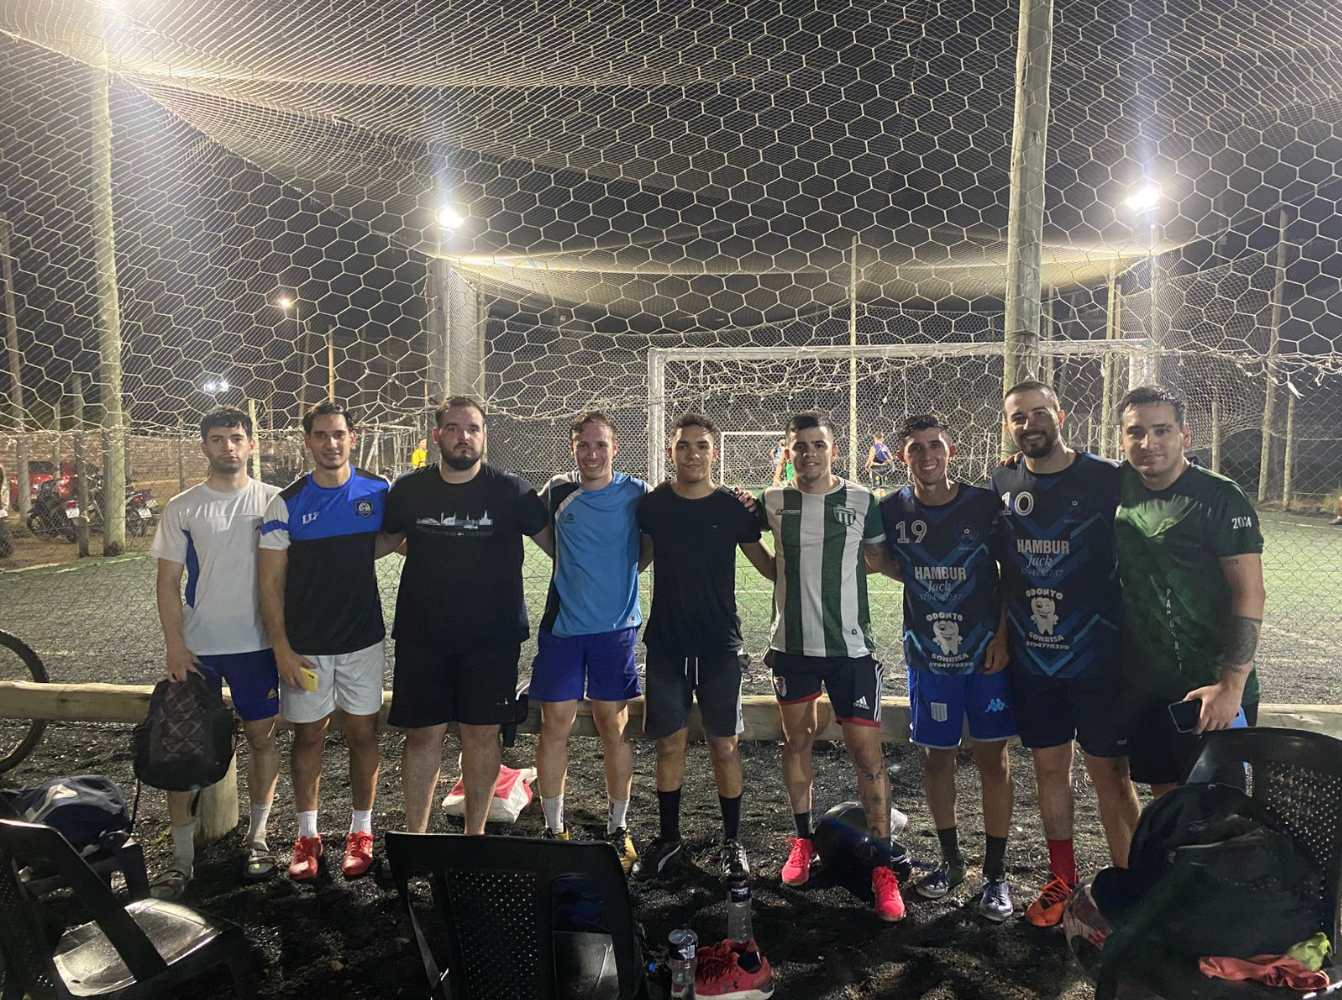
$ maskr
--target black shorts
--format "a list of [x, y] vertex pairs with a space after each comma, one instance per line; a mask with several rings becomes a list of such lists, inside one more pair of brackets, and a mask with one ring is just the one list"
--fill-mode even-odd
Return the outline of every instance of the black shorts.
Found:
[[781, 706], [819, 699], [822, 687], [828, 695], [838, 722], [880, 727], [883, 666], [873, 657], [818, 657], [797, 655], [771, 650], [766, 653], [765, 662], [772, 670], [776, 697]]
[[646, 734], [655, 739], [667, 737], [686, 727], [690, 718], [692, 697], [697, 699], [705, 733], [713, 737], [737, 736], [744, 728], [741, 695], [742, 674], [739, 654], [733, 651], [696, 657], [688, 657], [649, 648], [647, 652], [644, 727]]
[[1077, 676], [1062, 678], [1031, 673], [1013, 662], [1009, 668], [1013, 709], [1021, 742], [1028, 749], [1041, 749], [1063, 745], [1075, 739], [1085, 753], [1095, 757], [1108, 758], [1126, 755], [1128, 730], [1126, 714], [1122, 709], [1122, 687], [1119, 669], [1095, 666]]
[[893, 473], [893, 465], [888, 464], [884, 466], [874, 465], [868, 472], [870, 483], [872, 487], [883, 487], [888, 479]]
[[[1179, 699], [1154, 698], [1143, 693], [1130, 693], [1127, 702], [1127, 715], [1129, 722], [1128, 756], [1132, 781], [1145, 784], [1174, 784], [1182, 780], [1198, 751], [1199, 737], [1193, 733], [1184, 733], [1176, 729], [1168, 707], [1170, 702]], [[1242, 705], [1248, 726], [1256, 726], [1258, 703]], [[1229, 785], [1232, 781], [1218, 776], [1218, 780]]]
[[403, 640], [396, 640], [394, 661], [393, 697], [388, 719], [390, 725], [402, 728], [422, 728], [453, 722], [475, 725], [505, 724], [514, 721], [520, 646], [516, 644], [464, 651], [446, 651], [436, 647], [419, 645]]

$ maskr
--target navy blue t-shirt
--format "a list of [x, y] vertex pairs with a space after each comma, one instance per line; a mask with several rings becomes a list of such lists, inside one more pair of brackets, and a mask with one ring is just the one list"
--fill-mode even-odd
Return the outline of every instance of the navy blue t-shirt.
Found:
[[382, 525], [388, 488], [385, 478], [354, 468], [348, 481], [336, 488], [319, 487], [309, 474], [297, 480], [272, 499], [266, 511], [259, 547], [288, 551], [285, 592], [285, 630], [291, 647], [302, 655], [338, 655], [357, 651], [383, 641], [385, 633], [375, 568], [375, 542]]
[[881, 499], [880, 508], [886, 544], [899, 563], [903, 577], [904, 653], [908, 668], [940, 674], [967, 674], [983, 667], [987, 645], [996, 632], [1000, 613], [1000, 598], [997, 553], [1001, 502], [992, 491], [960, 483], [956, 497], [946, 504], [932, 506], [919, 502], [911, 485]]
[[1021, 460], [1016, 468], [1001, 467], [992, 475], [993, 488], [1002, 500], [1004, 546], [1003, 562], [1012, 662], [1036, 674], [1068, 678], [1097, 668], [1117, 670], [1120, 660], [1121, 595], [1113, 527], [1121, 490], [1118, 464], [1080, 451], [1067, 469], [1054, 474], [1032, 474]]

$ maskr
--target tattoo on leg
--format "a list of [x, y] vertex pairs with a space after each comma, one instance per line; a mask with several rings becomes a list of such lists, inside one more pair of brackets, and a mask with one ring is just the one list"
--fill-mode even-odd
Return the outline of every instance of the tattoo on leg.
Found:
[[1235, 672], [1247, 670], [1254, 658], [1259, 638], [1259, 630], [1261, 626], [1261, 620], [1242, 616], [1232, 616], [1230, 623], [1229, 637], [1222, 656], [1222, 667]]

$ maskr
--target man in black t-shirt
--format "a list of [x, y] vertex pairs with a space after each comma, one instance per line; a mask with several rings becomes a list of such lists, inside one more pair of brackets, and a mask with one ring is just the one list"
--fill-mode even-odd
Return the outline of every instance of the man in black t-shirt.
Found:
[[636, 513], [639, 530], [652, 541], [655, 564], [651, 613], [643, 637], [647, 647], [645, 731], [657, 740], [656, 778], [661, 831], [632, 866], [634, 878], [654, 879], [680, 851], [679, 809], [692, 697], [697, 697], [718, 787], [723, 826], [720, 860], [725, 878], [749, 875], [748, 858], [738, 839], [743, 776], [736, 742], [742, 729], [740, 651], [742, 643], [735, 593], [737, 545], [765, 577], [773, 577], [773, 557], [761, 543], [758, 516], [745, 508], [734, 492], [714, 484], [712, 476], [717, 429], [709, 417], [687, 412], [674, 423], [669, 451], [677, 476], [641, 499]]
[[522, 585], [523, 535], [534, 536], [548, 525], [548, 513], [534, 490], [519, 477], [481, 462], [487, 434], [482, 406], [467, 397], [453, 397], [439, 406], [434, 436], [442, 461], [401, 475], [389, 491], [383, 526], [389, 546], [406, 542], [406, 559], [400, 580], [393, 635], [396, 641], [392, 703], [388, 723], [408, 730], [402, 760], [402, 784], [407, 831], [424, 833], [441, 769], [442, 749], [449, 721], [459, 723], [467, 834], [483, 834], [500, 763], [499, 726], [514, 719], [519, 648], [529, 635]]

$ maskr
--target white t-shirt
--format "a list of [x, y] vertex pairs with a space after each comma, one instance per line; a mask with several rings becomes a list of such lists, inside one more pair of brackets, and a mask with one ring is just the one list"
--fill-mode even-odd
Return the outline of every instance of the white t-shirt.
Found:
[[218, 492], [201, 483], [172, 498], [166, 505], [151, 548], [154, 557], [186, 565], [184, 636], [188, 648], [197, 655], [226, 655], [268, 649], [270, 642], [261, 616], [257, 588], [257, 550], [265, 509], [280, 488], [252, 479], [246, 487], [232, 492]]

